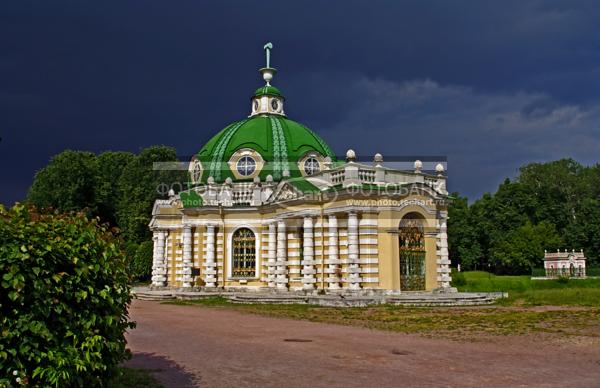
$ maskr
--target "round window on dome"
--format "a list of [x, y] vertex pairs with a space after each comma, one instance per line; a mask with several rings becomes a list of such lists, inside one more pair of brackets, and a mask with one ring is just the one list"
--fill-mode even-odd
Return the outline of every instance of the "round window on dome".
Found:
[[279, 107], [279, 103], [277, 99], [272, 99], [271, 102], [271, 106], [274, 111], [278, 111]]
[[259, 107], [259, 102], [260, 101], [256, 100], [254, 102], [254, 111], [258, 111]]
[[313, 175], [319, 172], [320, 172], [320, 165], [319, 161], [315, 158], [314, 157], [310, 157], [305, 160], [303, 168], [306, 175]]
[[250, 176], [255, 172], [256, 168], [256, 162], [252, 157], [248, 156], [242, 156], [238, 161], [236, 166], [237, 170], [240, 175], [245, 177]]

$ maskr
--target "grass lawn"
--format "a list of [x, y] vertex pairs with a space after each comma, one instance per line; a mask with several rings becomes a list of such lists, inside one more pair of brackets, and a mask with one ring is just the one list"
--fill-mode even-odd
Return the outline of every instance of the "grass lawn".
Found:
[[201, 300], [165, 302], [183, 305], [195, 305], [207, 307], [232, 309], [242, 312], [271, 316], [356, 326], [407, 333], [415, 333], [430, 337], [440, 337], [458, 340], [489, 340], [490, 336], [519, 335], [534, 334], [556, 339], [577, 341], [586, 340], [600, 341], [600, 279], [572, 280], [562, 282], [557, 280], [533, 281], [527, 276], [496, 276], [483, 272], [463, 272], [467, 283], [458, 288], [462, 291], [504, 291], [509, 293], [509, 298], [501, 300], [494, 306], [420, 308], [385, 305], [369, 307], [347, 308], [324, 307], [309, 305], [284, 305], [232, 304], [226, 298], [216, 297]]
[[[500, 291], [508, 292], [509, 298], [498, 302], [504, 305], [514, 305], [537, 306], [545, 305], [562, 306], [589, 306], [600, 307], [600, 279], [542, 280], [531, 280], [530, 276], [498, 276], [485, 272], [474, 271], [461, 273], [466, 281], [466, 285], [458, 285], [459, 291], [487, 292]], [[458, 274], [453, 273], [454, 278]]]
[[468, 340], [475, 341], [487, 338], [491, 335], [523, 335], [535, 333], [552, 336], [593, 337], [600, 338], [600, 308], [575, 307], [552, 308], [501, 306], [420, 308], [385, 305], [369, 307], [345, 308], [324, 307], [308, 305], [282, 305], [234, 304], [220, 296], [206, 299], [165, 302], [182, 305], [194, 305], [212, 308], [223, 308], [273, 317], [278, 317], [348, 325], [406, 333], [415, 333], [429, 337], [440, 337], [457, 340]]
[[107, 383], [107, 387], [112, 388], [162, 388], [162, 385], [155, 380], [149, 373], [149, 371], [142, 369], [121, 367], [119, 370], [120, 375], [114, 378]]

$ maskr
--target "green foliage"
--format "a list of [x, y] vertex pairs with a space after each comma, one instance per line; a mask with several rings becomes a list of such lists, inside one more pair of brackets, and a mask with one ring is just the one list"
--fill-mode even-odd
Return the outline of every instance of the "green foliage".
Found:
[[41, 214], [32, 208], [16, 205], [9, 211], [0, 206], [0, 274], [2, 274], [0, 291], [0, 385], [16, 382], [7, 379], [17, 378], [33, 386], [82, 386], [86, 384], [96, 385], [108, 378], [118, 363], [127, 357], [124, 331], [134, 326], [128, 319], [127, 307], [131, 299], [126, 264], [118, 242], [108, 228], [82, 215]]
[[456, 271], [452, 271], [451, 278], [452, 276], [452, 281], [451, 283], [452, 287], [456, 287], [465, 286], [466, 284], [466, 279], [463, 273], [461, 272]]
[[116, 183], [117, 183], [122, 173], [124, 167], [135, 160], [136, 156], [128, 152], [114, 152], [108, 151], [102, 153], [97, 156], [97, 183], [95, 187], [95, 194], [97, 214], [104, 221], [108, 222], [112, 225], [117, 225], [116, 212], [120, 197], [119, 191]]
[[149, 280], [151, 276], [153, 255], [153, 241], [146, 241], [139, 244], [135, 253], [132, 260], [129, 262], [130, 274], [135, 280], [142, 281]]
[[165, 198], [172, 187], [176, 193], [182, 189], [177, 185], [181, 182], [187, 182], [187, 172], [175, 170], [153, 170], [153, 162], [173, 162], [177, 160], [176, 152], [174, 148], [163, 146], [154, 146], [145, 149], [125, 166], [117, 184], [120, 195], [117, 205], [117, 222], [122, 231], [125, 240], [139, 242], [149, 240], [151, 236], [148, 224], [150, 222], [152, 209], [155, 198]]
[[28, 194], [28, 200], [40, 208], [51, 207], [62, 212], [71, 211], [80, 211], [85, 209], [88, 216], [96, 214], [95, 188], [97, 184], [97, 162], [94, 154], [89, 152], [66, 150], [52, 158], [48, 166], [36, 173], [32, 186]]
[[97, 156], [92, 153], [67, 150], [53, 157], [48, 165], [37, 173], [28, 194], [28, 201], [39, 208], [53, 208], [63, 212], [68, 211], [84, 211], [88, 217], [99, 217], [102, 222], [107, 222], [114, 226], [118, 226], [127, 241], [138, 243], [149, 239], [150, 233], [147, 226], [151, 218], [152, 207], [155, 199], [165, 198], [171, 188], [177, 192], [181, 190], [183, 182], [187, 182], [186, 172], [174, 169], [170, 170], [153, 170], [153, 162], [177, 162], [175, 149], [163, 146], [154, 146], [143, 150], [137, 156], [127, 152], [103, 152]]
[[570, 159], [565, 159], [554, 162], [530, 164], [522, 167], [519, 176], [513, 180], [506, 179], [493, 195], [487, 193], [470, 205], [466, 199], [454, 194], [457, 198], [449, 209], [448, 233], [450, 257], [454, 263], [460, 263], [464, 270], [486, 269], [499, 274], [530, 274], [532, 267], [541, 265], [544, 249], [583, 249], [588, 259], [588, 266], [597, 264], [600, 259], [600, 165], [585, 167]]
[[496, 273], [505, 274], [531, 273], [532, 268], [536, 266], [542, 265], [544, 254], [544, 249], [554, 250], [563, 244], [562, 240], [555, 230], [554, 225], [550, 224], [546, 222], [542, 222], [537, 225], [532, 225], [529, 221], [524, 225], [512, 230], [504, 236], [500, 236], [490, 250], [490, 256], [493, 260]]

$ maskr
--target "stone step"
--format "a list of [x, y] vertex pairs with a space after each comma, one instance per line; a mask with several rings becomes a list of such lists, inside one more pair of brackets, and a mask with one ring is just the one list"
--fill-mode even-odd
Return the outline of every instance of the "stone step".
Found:
[[158, 301], [178, 299], [200, 299], [219, 296], [229, 299], [232, 303], [281, 304], [307, 304], [337, 307], [357, 307], [375, 305], [387, 303], [394, 305], [413, 307], [437, 307], [488, 305], [507, 295], [502, 293], [447, 293], [439, 294], [420, 292], [406, 292], [395, 295], [377, 295], [343, 294], [338, 293], [322, 295], [312, 294], [295, 294], [289, 291], [276, 292], [263, 290], [254, 292], [246, 291], [225, 291], [220, 289], [208, 290], [153, 290], [145, 288], [138, 288], [131, 293], [134, 297], [141, 300], [153, 300]]

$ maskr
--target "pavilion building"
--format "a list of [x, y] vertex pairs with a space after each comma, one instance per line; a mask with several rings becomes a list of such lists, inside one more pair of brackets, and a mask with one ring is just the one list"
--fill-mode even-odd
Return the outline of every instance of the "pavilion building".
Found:
[[354, 151], [348, 150], [344, 160], [339, 160], [325, 141], [309, 128], [287, 117], [284, 110], [285, 97], [271, 82], [276, 70], [268, 65], [271, 46], [267, 45], [267, 66], [260, 71], [266, 84], [255, 91], [251, 99], [250, 115], [225, 127], [210, 139], [191, 160], [189, 166], [190, 188], [166, 199], [154, 201], [150, 228], [153, 232], [154, 250], [152, 276], [152, 287], [191, 288], [210, 290], [233, 289], [320, 292], [355, 292], [444, 291], [450, 289], [450, 274], [447, 239], [448, 198], [444, 165], [438, 164], [433, 171], [426, 171], [418, 159], [411, 170], [396, 169], [386, 165], [380, 153], [375, 155], [372, 163], [358, 162]]

